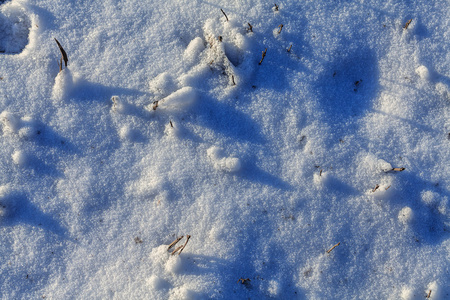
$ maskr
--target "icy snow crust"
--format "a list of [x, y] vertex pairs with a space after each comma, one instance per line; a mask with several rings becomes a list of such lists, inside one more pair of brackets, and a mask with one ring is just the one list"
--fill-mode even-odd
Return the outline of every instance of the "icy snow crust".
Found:
[[[274, 5], [263, 1], [100, 1], [10, 0], [0, 5], [0, 298], [5, 299], [420, 299], [449, 299], [450, 100], [450, 12], [447, 1], [413, 1], [283, 1]], [[181, 255], [170, 255], [167, 246], [178, 237], [192, 235]], [[60, 52], [53, 39], [57, 37], [68, 54], [69, 66], [59, 73]]]

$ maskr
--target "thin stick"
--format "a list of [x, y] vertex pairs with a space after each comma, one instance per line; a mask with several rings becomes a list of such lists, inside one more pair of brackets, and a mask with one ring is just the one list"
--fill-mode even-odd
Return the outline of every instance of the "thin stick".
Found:
[[389, 186], [384, 189], [387, 190], [392, 186], [390, 184]]
[[249, 23], [248, 22], [249, 28], [248, 27], [247, 31], [253, 32], [253, 28], [251, 24]]
[[287, 52], [291, 52], [290, 51], [292, 47], [292, 43], [287, 50]]
[[223, 9], [221, 9], [222, 12], [226, 18], [227, 23], [229, 21], [227, 16], [225, 12], [224, 13]]
[[340, 245], [340, 242], [338, 243], [328, 250], [327, 249], [327, 253], [329, 253], [335, 248]]
[[284, 25], [282, 24], [281, 24], [278, 26], [279, 28], [278, 34], [280, 34]]
[[265, 49], [262, 53], [262, 58], [259, 63], [260, 66], [263, 61], [265, 56], [266, 56], [267, 48], [265, 48]]
[[182, 237], [179, 237], [175, 240], [169, 245], [167, 250], [169, 250], [177, 244], [184, 236], [180, 236]]
[[56, 38], [54, 38], [59, 48], [65, 63], [65, 67], [67, 67], [68, 59], [68, 57], [65, 51], [59, 42]]
[[171, 255], [175, 255], [179, 250], [183, 248], [183, 245], [182, 245], [178, 247], [171, 253]]
[[275, 11], [278, 11], [279, 9], [278, 5], [276, 3], [274, 4], [275, 6]]
[[413, 19], [409, 19], [411, 20], [408, 20], [403, 28], [406, 29], [407, 29], [410, 24], [411, 23]]
[[426, 298], [429, 299], [431, 296], [432, 290], [429, 290], [429, 293], [428, 293]]
[[169, 120], [169, 121], [171, 128], [173, 128], [173, 124], [171, 120]]
[[372, 188], [372, 193], [376, 191], [379, 187], [378, 183], [373, 190]]
[[180, 255], [182, 251], [183, 251], [189, 240], [191, 236], [189, 235], [186, 236], [186, 241], [184, 245], [182, 247], [178, 255]]
[[154, 101], [153, 104], [153, 108], [152, 106], [153, 110], [156, 110], [158, 106], [158, 102], [160, 101]]
[[404, 168], [393, 168], [392, 171], [395, 171], [400, 172], [406, 169]]
[[232, 84], [233, 86], [236, 85], [234, 78], [234, 75], [232, 75]]

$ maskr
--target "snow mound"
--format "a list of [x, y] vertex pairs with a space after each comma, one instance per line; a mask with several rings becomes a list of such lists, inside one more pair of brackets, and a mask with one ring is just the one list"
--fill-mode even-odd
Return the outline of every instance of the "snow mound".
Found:
[[176, 110], [186, 108], [190, 106], [195, 102], [197, 98], [197, 94], [196, 90], [191, 87], [183, 87], [165, 98], [147, 106], [147, 110], [155, 110], [160, 107], [163, 109], [167, 109]]
[[67, 67], [59, 72], [55, 79], [55, 81], [52, 92], [52, 99], [59, 101], [60, 101], [68, 97], [73, 89], [74, 84], [74, 80], [73, 76], [71, 72]]
[[223, 153], [223, 149], [220, 148], [216, 146], [213, 146], [207, 150], [207, 155], [211, 161], [215, 169], [228, 172], [236, 172], [240, 170], [241, 166], [241, 162], [239, 158], [231, 157], [226, 157]]
[[28, 156], [24, 151], [20, 150], [16, 150], [12, 155], [12, 159], [15, 164], [23, 167], [27, 165], [29, 160], [28, 157]]
[[409, 207], [405, 207], [401, 209], [398, 215], [398, 218], [400, 222], [406, 225], [412, 222], [414, 217], [414, 214], [411, 208]]

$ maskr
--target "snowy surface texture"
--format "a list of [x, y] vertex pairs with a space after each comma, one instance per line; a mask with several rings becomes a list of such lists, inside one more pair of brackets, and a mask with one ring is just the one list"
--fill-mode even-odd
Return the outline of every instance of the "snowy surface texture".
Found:
[[[0, 299], [426, 299], [450, 299], [450, 53], [450, 12], [448, 0], [387, 1], [377, 0], [338, 1], [320, 0], [270, 2], [258, 0], [211, 1], [114, 0], [0, 0]], [[67, 53], [69, 65], [59, 68], [61, 53], [53, 38], [57, 38]], [[184, 235], [169, 251], [169, 243]]]

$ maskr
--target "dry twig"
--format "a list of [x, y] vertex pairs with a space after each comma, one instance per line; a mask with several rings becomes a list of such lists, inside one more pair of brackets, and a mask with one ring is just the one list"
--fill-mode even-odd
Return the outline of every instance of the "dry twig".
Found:
[[186, 236], [186, 241], [184, 245], [182, 247], [178, 255], [180, 255], [182, 251], [183, 251], [189, 240], [191, 236], [189, 235]]
[[248, 26], [247, 31], [253, 32], [253, 28], [251, 24], [249, 23], [248, 22], [249, 28]]
[[276, 3], [273, 5], [275, 5], [274, 9], [276, 10], [274, 11], [278, 11], [279, 9], [278, 5]]
[[171, 255], [175, 255], [179, 250], [183, 248], [183, 245], [182, 245], [178, 247], [171, 253]]
[[403, 167], [401, 168], [393, 168], [392, 171], [400, 172], [405, 170], [405, 168]]
[[259, 63], [259, 65], [261, 65], [266, 55], [267, 49], [266, 47], [265, 49], [262, 53], [262, 57]]
[[376, 191], [380, 186], [378, 184], [375, 186], [376, 187], [372, 189], [372, 193]]
[[221, 10], [225, 17], [227, 22], [229, 21], [229, 20], [226, 14], [223, 10], [222, 8]]
[[431, 296], [432, 290], [429, 290], [429, 292], [426, 297], [426, 299], [429, 299]]
[[67, 67], [68, 59], [67, 53], [65, 51], [59, 42], [56, 38], [54, 38], [60, 50], [62, 56], [61, 59], [60, 70], [62, 70], [62, 60], [64, 60], [65, 66], [66, 67]]
[[245, 278], [241, 278], [236, 282], [241, 282], [241, 284], [246, 284], [250, 281], [252, 281], [248, 278], [244, 279]]
[[411, 19], [407, 21], [403, 28], [406, 29], [407, 29], [410, 24], [411, 23], [413, 19]]
[[278, 34], [280, 34], [284, 25], [282, 24], [281, 24], [278, 26], [279, 28]]
[[340, 242], [338, 243], [328, 250], [327, 249], [327, 253], [329, 253], [335, 248], [340, 245]]
[[290, 51], [292, 47], [292, 43], [287, 50], [287, 52], [291, 52]]
[[180, 236], [182, 237], [179, 237], [175, 240], [169, 245], [167, 250], [169, 250], [177, 244], [184, 236]]

